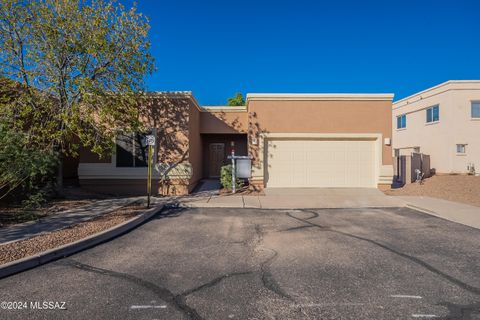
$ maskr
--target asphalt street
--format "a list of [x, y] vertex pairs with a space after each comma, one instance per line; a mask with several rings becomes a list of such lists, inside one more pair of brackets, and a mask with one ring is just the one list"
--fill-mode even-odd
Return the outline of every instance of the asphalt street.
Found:
[[177, 209], [166, 210], [135, 230], [109, 242], [64, 259], [0, 280], [1, 301], [9, 302], [16, 310], [0, 309], [0, 319], [299, 319], [480, 319], [480, 230], [447, 221], [406, 208], [372, 209], [269, 210], [251, 209]]

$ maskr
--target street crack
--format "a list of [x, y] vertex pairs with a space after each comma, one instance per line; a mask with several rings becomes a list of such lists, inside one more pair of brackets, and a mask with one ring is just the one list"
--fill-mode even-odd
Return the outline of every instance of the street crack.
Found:
[[270, 266], [279, 255], [277, 251], [273, 249], [265, 247], [263, 244], [264, 233], [259, 224], [255, 224], [255, 231], [257, 239], [254, 242], [256, 245], [261, 247], [260, 250], [267, 250], [272, 252], [273, 254], [264, 261], [260, 263], [261, 280], [264, 287], [268, 290], [284, 298], [295, 302], [295, 300], [283, 290], [274, 277], [270, 270]]
[[303, 222], [318, 228], [345, 236], [364, 241], [375, 245], [395, 254], [411, 261], [421, 266], [445, 279], [450, 282], [468, 291], [477, 295], [480, 295], [480, 288], [472, 286], [457, 279], [445, 273], [424, 261], [418, 258], [409, 255], [394, 249], [388, 246], [371, 239], [366, 238], [345, 232], [331, 228], [327, 228], [323, 226], [315, 224], [307, 219], [303, 219], [295, 216], [290, 213], [286, 213], [286, 215], [295, 220]]
[[286, 232], [295, 231], [308, 228], [314, 228], [314, 226], [308, 225], [301, 225], [303, 226], [298, 226], [289, 228], [282, 230], [278, 231], [281, 232]]
[[247, 271], [243, 272], [237, 272], [223, 275], [212, 280], [206, 283], [196, 287], [188, 290], [177, 296], [181, 297], [179, 296], [185, 297], [189, 295], [208, 288], [212, 287], [216, 285], [222, 281], [228, 278], [239, 276], [249, 275], [255, 273], [252, 271]]
[[72, 259], [65, 259], [56, 263], [76, 268], [81, 270], [126, 280], [140, 286], [145, 288], [154, 293], [162, 300], [184, 314], [190, 319], [195, 320], [203, 320], [196, 310], [186, 304], [184, 295], [174, 295], [171, 291], [164, 287], [159, 286], [155, 284], [132, 275], [96, 267], [81, 263]]
[[274, 253], [268, 259], [261, 263], [260, 268], [261, 266], [261, 276], [262, 282], [264, 287], [278, 295], [291, 301], [294, 301], [294, 299], [284, 291], [278, 283], [273, 275], [270, 270], [270, 266], [273, 262], [278, 256], [278, 252], [272, 249], [266, 248]]

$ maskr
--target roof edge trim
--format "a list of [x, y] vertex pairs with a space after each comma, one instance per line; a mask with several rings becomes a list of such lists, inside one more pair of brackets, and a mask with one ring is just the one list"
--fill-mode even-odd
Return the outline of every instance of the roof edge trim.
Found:
[[274, 94], [270, 93], [254, 93], [250, 94], [247, 94], [247, 101], [251, 100], [256, 101], [282, 100], [289, 101], [314, 101], [318, 100], [331, 101], [346, 101], [392, 101], [394, 97], [394, 94], [387, 93], [373, 94], [355, 94], [351, 93], [339, 94], [324, 93], [320, 94], [312, 94], [304, 93], [300, 94], [288, 93], [278, 93]]

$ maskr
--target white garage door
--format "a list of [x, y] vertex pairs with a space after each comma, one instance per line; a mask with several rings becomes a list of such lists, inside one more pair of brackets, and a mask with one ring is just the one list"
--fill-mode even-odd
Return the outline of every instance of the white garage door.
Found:
[[375, 144], [374, 140], [268, 140], [267, 149], [266, 172], [267, 187], [375, 187]]

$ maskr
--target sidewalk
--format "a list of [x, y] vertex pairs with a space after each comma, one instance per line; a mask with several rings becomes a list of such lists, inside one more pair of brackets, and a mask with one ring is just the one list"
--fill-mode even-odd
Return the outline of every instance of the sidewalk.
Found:
[[480, 229], [480, 207], [473, 206], [465, 204], [435, 198], [419, 196], [397, 196], [407, 203], [407, 206], [441, 218], [476, 228]]
[[130, 198], [113, 199], [99, 200], [93, 203], [73, 209], [61, 212], [55, 214], [38, 220], [10, 226], [2, 228], [0, 228], [0, 244], [26, 239], [40, 234], [60, 229], [92, 219], [104, 214], [111, 212], [125, 206], [141, 200], [143, 201], [145, 197], [134, 197]]
[[480, 207], [434, 198], [415, 196], [388, 196], [376, 189], [277, 189], [271, 190], [265, 189], [265, 196], [239, 195], [225, 195], [221, 196], [208, 194], [199, 194], [171, 199], [170, 201], [184, 207], [203, 207], [238, 208], [281, 209], [334, 208], [374, 208], [402, 207], [406, 206], [444, 219], [480, 229]]

